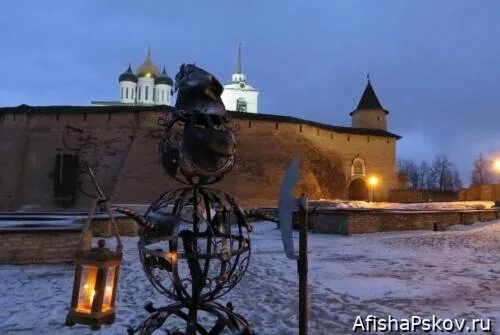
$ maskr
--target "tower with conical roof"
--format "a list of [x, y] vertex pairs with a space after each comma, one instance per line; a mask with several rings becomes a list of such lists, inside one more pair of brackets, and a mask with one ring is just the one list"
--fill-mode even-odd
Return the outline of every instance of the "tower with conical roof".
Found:
[[232, 81], [230, 84], [224, 85], [224, 90], [221, 97], [226, 109], [226, 110], [253, 113], [258, 113], [258, 96], [259, 92], [253, 87], [247, 83], [245, 74], [242, 71], [242, 63], [241, 42], [238, 47], [237, 66], [236, 72], [232, 76]]
[[389, 112], [383, 108], [371, 84], [369, 77], [368, 78], [368, 82], [366, 87], [356, 109], [352, 112], [350, 114], [352, 118], [352, 127], [358, 128], [377, 129], [387, 130], [387, 115]]

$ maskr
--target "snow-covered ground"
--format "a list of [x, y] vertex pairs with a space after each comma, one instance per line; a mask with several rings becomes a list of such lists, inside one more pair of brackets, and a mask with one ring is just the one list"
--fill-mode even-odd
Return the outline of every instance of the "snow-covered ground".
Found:
[[318, 200], [310, 202], [312, 207], [336, 208], [347, 209], [357, 208], [374, 209], [410, 210], [460, 210], [489, 209], [495, 206], [494, 201], [467, 201], [445, 202], [406, 203], [375, 202], [361, 201], [329, 200]]
[[[500, 320], [500, 220], [466, 226], [456, 226], [445, 232], [420, 231], [344, 236], [309, 234], [310, 328], [310, 335], [350, 334], [357, 314], [364, 317], [370, 314], [385, 317], [389, 314], [399, 318], [416, 316], [429, 317], [434, 314], [442, 318], [492, 318], [493, 324]], [[270, 223], [255, 223], [252, 260], [245, 278], [223, 301], [232, 301], [236, 311], [244, 315], [254, 326], [258, 335], [280, 335], [297, 334], [297, 289], [296, 263], [287, 259], [283, 254], [279, 231]], [[84, 326], [64, 327], [66, 309], [69, 305], [73, 276], [73, 267], [68, 265], [36, 265], [30, 266], [0, 266], [0, 334], [91, 334], [90, 330]], [[117, 304], [117, 320], [115, 324], [102, 327], [101, 334], [123, 334], [127, 326], [136, 324], [147, 315], [142, 306], [149, 299], [157, 305], [168, 304], [166, 300], [154, 291], [143, 273], [136, 250], [137, 238], [125, 238], [125, 257], [120, 276]]]

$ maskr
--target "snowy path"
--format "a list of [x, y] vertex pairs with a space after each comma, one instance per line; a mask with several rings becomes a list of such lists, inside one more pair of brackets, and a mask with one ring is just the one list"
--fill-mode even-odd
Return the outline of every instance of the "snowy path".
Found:
[[[352, 236], [310, 235], [310, 335], [350, 334], [356, 315], [366, 316], [372, 314], [384, 317], [390, 314], [399, 318], [417, 315], [428, 318], [432, 314], [445, 318], [493, 318], [493, 325], [500, 317], [500, 220], [489, 223], [481, 223], [465, 227], [456, 226], [453, 230], [445, 232], [423, 232], [383, 233]], [[223, 302], [232, 301], [236, 310], [251, 321], [259, 335], [280, 335], [297, 334], [297, 287], [296, 264], [284, 257], [278, 231], [274, 229], [274, 224], [257, 223], [253, 236], [253, 254], [247, 275], [233, 291], [223, 298]], [[66, 309], [69, 305], [74, 267], [67, 265], [43, 265], [39, 266], [0, 266], [0, 334], [92, 334], [85, 326], [64, 327]], [[148, 314], [141, 308], [146, 300], [152, 300], [157, 306], [169, 303], [156, 293], [142, 272], [136, 249], [136, 238], [125, 238], [125, 258], [120, 277], [117, 305], [117, 322], [111, 326], [103, 326], [101, 334], [123, 334], [126, 326], [137, 323]]]

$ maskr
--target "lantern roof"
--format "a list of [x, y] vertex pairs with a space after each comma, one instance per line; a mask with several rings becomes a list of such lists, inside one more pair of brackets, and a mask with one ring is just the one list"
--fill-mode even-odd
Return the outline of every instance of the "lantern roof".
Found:
[[98, 247], [92, 248], [88, 250], [78, 251], [76, 254], [75, 264], [94, 264], [97, 266], [105, 266], [107, 262], [114, 263], [122, 259], [122, 251], [113, 251], [109, 249], [104, 247], [104, 243], [100, 242], [105, 240], [99, 240], [100, 245]]

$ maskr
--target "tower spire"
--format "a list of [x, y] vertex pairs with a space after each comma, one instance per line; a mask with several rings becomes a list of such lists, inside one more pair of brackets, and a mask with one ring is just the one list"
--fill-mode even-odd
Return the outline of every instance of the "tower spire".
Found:
[[241, 41], [238, 45], [237, 64], [237, 68], [235, 73], [233, 73], [232, 77], [232, 81], [233, 83], [237, 83], [241, 85], [240, 83], [243, 83], [243, 87], [246, 81], [246, 76], [243, 74], [242, 69], [242, 60], [241, 45]]
[[368, 74], [368, 82], [361, 98], [358, 105], [357, 109], [380, 109], [384, 110], [372, 86]]
[[241, 41], [238, 46], [238, 51], [237, 68], [237, 72], [238, 74], [242, 73], [242, 68], [241, 51]]

